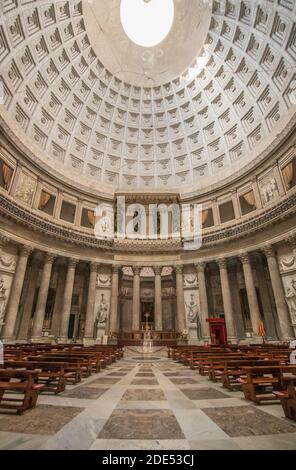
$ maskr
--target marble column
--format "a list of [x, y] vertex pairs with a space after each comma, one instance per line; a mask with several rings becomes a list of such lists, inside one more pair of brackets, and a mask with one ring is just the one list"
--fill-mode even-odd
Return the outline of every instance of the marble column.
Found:
[[232, 306], [231, 291], [228, 274], [227, 265], [227, 259], [222, 259], [217, 261], [219, 266], [221, 283], [223, 301], [225, 318], [227, 332], [228, 342], [232, 342], [236, 341], [236, 335], [234, 321], [233, 307]]
[[154, 307], [155, 329], [157, 331], [162, 331], [163, 329], [162, 312], [162, 281], [161, 276], [162, 270], [162, 266], [154, 266], [153, 269], [155, 277], [155, 290]]
[[30, 327], [32, 311], [35, 293], [36, 288], [39, 274], [39, 263], [37, 260], [33, 260], [31, 266], [31, 270], [25, 299], [25, 303], [22, 316], [19, 330], [18, 335], [18, 340], [27, 341]]
[[32, 250], [32, 249], [27, 246], [22, 246], [20, 250], [17, 262], [15, 273], [12, 284], [11, 289], [10, 295], [7, 306], [6, 311], [5, 319], [5, 323], [2, 329], [2, 338], [6, 341], [10, 341], [15, 339], [15, 328], [18, 312], [20, 299], [22, 291], [25, 275], [29, 256]]
[[57, 277], [56, 292], [53, 312], [51, 324], [51, 333], [54, 337], [58, 338], [60, 336], [61, 318], [61, 312], [63, 305], [64, 288], [66, 281], [67, 271], [67, 267], [60, 260], [59, 264], [55, 263], [55, 269], [57, 272]]
[[210, 341], [210, 332], [209, 323], [206, 321], [209, 317], [208, 301], [207, 297], [206, 280], [205, 274], [206, 262], [201, 262], [196, 264], [196, 268], [198, 277], [199, 297], [200, 303], [200, 313], [199, 311], [200, 317], [202, 337], [205, 341]]
[[121, 268], [121, 266], [115, 265], [113, 265], [112, 268], [111, 292], [111, 303], [110, 314], [109, 329], [109, 333], [118, 333], [119, 326], [118, 315], [118, 307], [119, 285], [119, 276]]
[[44, 321], [49, 288], [53, 264], [55, 257], [51, 254], [46, 253], [44, 258], [44, 262], [41, 280], [41, 284], [40, 284], [37, 302], [35, 313], [34, 312], [33, 325], [31, 339], [33, 341], [40, 341], [42, 338], [42, 330]]
[[265, 327], [267, 335], [267, 340], [274, 341], [279, 339], [277, 328], [278, 321], [276, 319], [277, 317], [275, 304], [273, 302], [270, 290], [272, 289], [271, 285], [269, 281], [270, 277], [268, 267], [265, 268], [262, 261], [261, 257], [257, 259], [256, 268], [262, 302], [263, 312], [264, 310]]
[[291, 321], [289, 312], [285, 297], [285, 295], [275, 251], [272, 246], [269, 246], [265, 248], [264, 247], [263, 251], [267, 259], [270, 276], [277, 312], [280, 327], [281, 339], [285, 341], [293, 338], [294, 336], [291, 324]]
[[183, 266], [179, 265], [175, 266], [176, 280], [176, 286], [177, 320], [177, 330], [179, 333], [183, 333], [183, 331], [187, 328], [185, 314], [185, 304], [184, 291], [183, 270]]
[[71, 310], [73, 289], [74, 285], [75, 275], [76, 266], [78, 261], [73, 259], [69, 259], [68, 263], [66, 279], [64, 291], [62, 312], [61, 319], [60, 336], [59, 341], [63, 342], [68, 340], [68, 334], [69, 322]]
[[243, 269], [245, 284], [247, 293], [249, 308], [252, 327], [253, 333], [253, 338], [259, 338], [258, 330], [259, 328], [259, 324], [261, 321], [259, 305], [257, 295], [251, 263], [249, 254], [245, 253], [239, 257], [241, 261]]
[[88, 341], [90, 340], [94, 340], [94, 334], [95, 312], [95, 304], [96, 290], [97, 276], [98, 264], [94, 262], [90, 262], [90, 271], [89, 280], [88, 293], [86, 313], [85, 324], [84, 336], [84, 340]]
[[132, 331], [139, 331], [140, 329], [140, 275], [142, 267], [140, 266], [136, 266], [132, 268], [133, 272], [133, 292], [132, 313]]

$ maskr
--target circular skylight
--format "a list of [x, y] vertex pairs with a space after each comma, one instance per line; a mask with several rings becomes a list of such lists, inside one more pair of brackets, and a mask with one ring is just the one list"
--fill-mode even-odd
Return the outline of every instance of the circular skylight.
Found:
[[136, 44], [143, 47], [151, 47], [155, 46], [164, 40], [170, 31], [174, 20], [174, 0], [121, 0], [121, 9], [120, 7], [121, 22], [124, 30], [128, 37]]

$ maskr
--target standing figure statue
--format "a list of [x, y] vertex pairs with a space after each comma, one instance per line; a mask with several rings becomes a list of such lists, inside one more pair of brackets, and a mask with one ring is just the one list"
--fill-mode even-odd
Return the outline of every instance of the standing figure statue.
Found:
[[104, 293], [102, 293], [101, 296], [101, 301], [98, 312], [97, 319], [98, 324], [106, 323], [108, 316], [109, 305], [105, 299]]
[[188, 305], [186, 302], [185, 305], [187, 309], [187, 317], [190, 324], [194, 324], [193, 323], [197, 325], [197, 333], [198, 339], [202, 339], [201, 329], [201, 325], [199, 316], [198, 307], [194, 300], [194, 295], [192, 292], [190, 295], [191, 299]]
[[7, 290], [4, 286], [4, 280], [2, 277], [0, 280], [0, 329], [1, 331], [1, 327], [4, 323], [4, 316], [6, 305], [6, 301], [7, 299], [6, 294], [6, 290]]
[[292, 324], [296, 324], [296, 281], [294, 278], [291, 282], [291, 287], [287, 287], [285, 295], [286, 299], [289, 309], [291, 317]]

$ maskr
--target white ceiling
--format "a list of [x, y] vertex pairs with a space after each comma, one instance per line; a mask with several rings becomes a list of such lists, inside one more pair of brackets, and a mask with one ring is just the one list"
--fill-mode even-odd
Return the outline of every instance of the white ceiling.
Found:
[[[4, 17], [0, 29], [0, 69], [5, 98], [0, 108], [2, 122], [25, 147], [35, 161], [70, 179], [73, 183], [104, 191], [138, 188], [148, 190], [176, 188], [181, 191], [206, 188], [225, 179], [254, 161], [281, 136], [295, 113], [296, 21], [296, 3], [292, 0], [247, 1], [229, 0], [213, 1], [175, 0], [176, 17], [168, 37], [158, 46], [148, 49], [137, 46], [126, 37], [120, 23], [119, 0], [93, 2], [86, 1], [4, 0], [2, 4]], [[96, 8], [91, 22], [90, 8]], [[204, 21], [198, 22], [204, 12]]]

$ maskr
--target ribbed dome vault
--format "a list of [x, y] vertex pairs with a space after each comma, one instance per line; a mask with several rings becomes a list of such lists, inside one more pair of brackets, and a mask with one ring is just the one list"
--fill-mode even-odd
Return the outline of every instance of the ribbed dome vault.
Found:
[[147, 49], [135, 45], [126, 37], [120, 22], [120, 0], [89, 2], [85, 1], [5, 0], [1, 2], [4, 18], [0, 28], [0, 62], [4, 99], [0, 109], [3, 126], [33, 160], [73, 182], [98, 190], [111, 191], [118, 189], [177, 189], [181, 191], [205, 188], [212, 184], [221, 182], [264, 155], [277, 137], [283, 137], [295, 114], [296, 91], [296, 4], [294, 0], [245, 1], [231, 0], [215, 1], [175, 0], [175, 20], [168, 37], [156, 47]]

